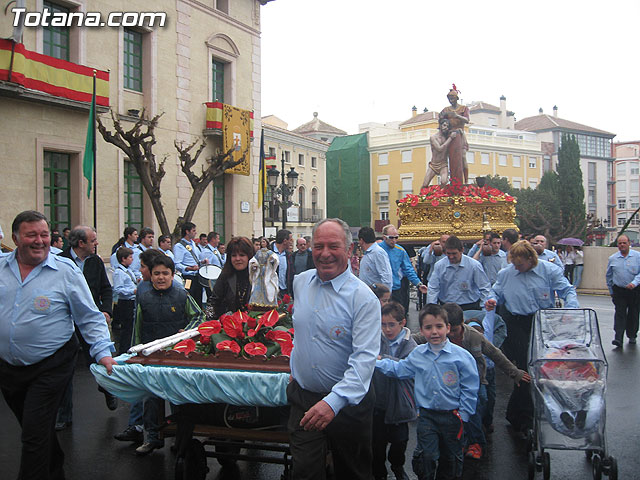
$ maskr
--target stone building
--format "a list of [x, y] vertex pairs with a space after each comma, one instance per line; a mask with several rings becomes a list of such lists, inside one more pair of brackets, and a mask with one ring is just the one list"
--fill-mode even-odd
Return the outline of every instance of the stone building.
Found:
[[[613, 143], [614, 170], [615, 216], [614, 228], [619, 232], [624, 225], [640, 206], [640, 141], [633, 141], [629, 142]], [[634, 243], [640, 241], [640, 221], [637, 213], [632, 219], [629, 226], [625, 232]]]

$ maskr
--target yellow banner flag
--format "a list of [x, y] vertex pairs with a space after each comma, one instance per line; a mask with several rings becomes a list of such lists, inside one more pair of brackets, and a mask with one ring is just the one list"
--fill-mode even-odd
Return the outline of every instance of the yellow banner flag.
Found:
[[240, 160], [244, 154], [246, 159], [234, 167], [224, 172], [231, 174], [250, 175], [251, 154], [250, 149], [252, 121], [253, 112], [224, 104], [223, 107], [222, 124], [223, 134], [223, 146], [225, 153], [233, 147], [233, 159]]

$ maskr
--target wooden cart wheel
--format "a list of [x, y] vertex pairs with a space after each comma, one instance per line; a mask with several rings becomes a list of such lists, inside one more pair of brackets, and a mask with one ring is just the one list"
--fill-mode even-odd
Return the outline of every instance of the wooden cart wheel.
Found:
[[207, 474], [209, 470], [207, 464], [206, 452], [202, 443], [196, 439], [192, 439], [187, 449], [183, 463], [183, 480], [205, 480]]
[[542, 462], [543, 476], [544, 480], [549, 480], [550, 478], [550, 456], [548, 452], [543, 452], [542, 455]]
[[534, 480], [536, 471], [536, 454], [534, 451], [530, 451], [528, 455], [528, 480]]
[[602, 478], [602, 465], [601, 458], [599, 454], [594, 454], [592, 458], [592, 469], [593, 479], [596, 480], [601, 480]]

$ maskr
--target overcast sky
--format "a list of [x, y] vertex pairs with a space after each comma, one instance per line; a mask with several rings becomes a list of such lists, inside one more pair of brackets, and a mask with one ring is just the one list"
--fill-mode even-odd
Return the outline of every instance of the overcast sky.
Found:
[[454, 2], [426, 0], [275, 0], [262, 8], [262, 115], [273, 114], [288, 122], [290, 130], [312, 119], [316, 110], [320, 119], [351, 134], [357, 132], [359, 124], [373, 121], [382, 123], [410, 118], [412, 106], [440, 111], [447, 104], [446, 95], [452, 83], [456, 84], [465, 103], [481, 100], [497, 106], [501, 95], [506, 95], [508, 109], [515, 112], [517, 120], [538, 114], [539, 107], [551, 115], [554, 104], [558, 106], [560, 117], [617, 134], [614, 141], [640, 140], [640, 114], [638, 39], [637, 23], [640, 16], [640, 1], [540, 0], [535, 2], [490, 0], [484, 2], [461, 0]]

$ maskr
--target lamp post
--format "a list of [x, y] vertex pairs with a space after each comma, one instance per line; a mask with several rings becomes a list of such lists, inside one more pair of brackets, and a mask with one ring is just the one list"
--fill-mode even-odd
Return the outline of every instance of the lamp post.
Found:
[[[285, 156], [283, 151], [281, 162], [281, 172], [274, 168], [267, 171], [268, 180], [268, 184], [271, 190], [272, 203], [280, 206], [282, 210], [282, 229], [286, 228], [287, 209], [292, 205], [290, 199], [296, 189], [299, 174], [296, 172], [294, 166], [290, 167], [290, 171], [285, 174]], [[278, 187], [278, 176], [281, 176], [281, 183]]]

